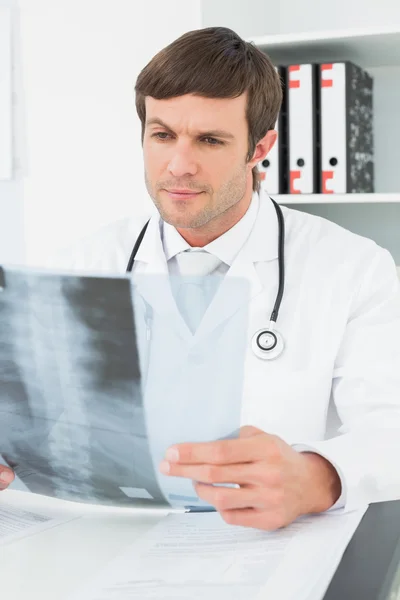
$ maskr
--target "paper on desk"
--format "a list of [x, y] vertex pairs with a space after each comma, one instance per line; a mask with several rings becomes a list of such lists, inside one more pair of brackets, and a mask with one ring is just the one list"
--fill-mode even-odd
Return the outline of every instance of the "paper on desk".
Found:
[[47, 510], [38, 511], [26, 510], [0, 502], [0, 545], [34, 534], [72, 520], [80, 517], [79, 516], [65, 513], [53, 510]]
[[329, 583], [339, 560], [366, 510], [364, 509], [339, 516], [331, 513], [304, 518], [285, 528], [274, 532], [264, 532], [258, 530], [227, 525], [218, 513], [170, 515], [160, 522], [122, 555], [112, 562], [99, 578], [77, 592], [68, 600], [115, 600], [160, 598], [174, 600], [181, 598], [196, 600], [249, 600], [257, 597], [278, 600], [317, 600], [317, 596], [311, 596], [312, 589], [321, 590], [322, 582]]

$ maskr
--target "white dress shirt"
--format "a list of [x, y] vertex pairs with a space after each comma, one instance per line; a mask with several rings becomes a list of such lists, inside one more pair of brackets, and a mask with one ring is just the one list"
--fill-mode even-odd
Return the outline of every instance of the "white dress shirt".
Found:
[[170, 275], [181, 275], [178, 261], [175, 257], [180, 253], [186, 251], [206, 251], [220, 259], [220, 265], [215, 268], [213, 274], [225, 275], [231, 265], [248, 238], [252, 230], [257, 217], [259, 206], [259, 197], [257, 193], [253, 193], [252, 199], [248, 209], [242, 219], [226, 232], [222, 235], [202, 248], [190, 246], [173, 226], [165, 222], [160, 222], [162, 241]]

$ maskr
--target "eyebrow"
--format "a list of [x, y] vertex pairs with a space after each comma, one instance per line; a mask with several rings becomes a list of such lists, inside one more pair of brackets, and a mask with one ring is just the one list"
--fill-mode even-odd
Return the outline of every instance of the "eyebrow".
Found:
[[[219, 130], [211, 130], [197, 133], [201, 137], [218, 137], [228, 139], [234, 139], [234, 135], [226, 131], [218, 129]], [[146, 126], [154, 125], [158, 125], [173, 133], [174, 133], [171, 127], [170, 127], [159, 118], [152, 118], [146, 121]]]

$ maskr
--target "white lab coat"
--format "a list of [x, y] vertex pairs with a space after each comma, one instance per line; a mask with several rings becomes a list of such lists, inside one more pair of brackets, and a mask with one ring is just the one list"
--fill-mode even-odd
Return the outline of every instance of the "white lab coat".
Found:
[[[240, 419], [241, 425], [250, 424], [277, 435], [300, 449], [312, 448], [330, 460], [338, 470], [345, 487], [345, 510], [367, 503], [400, 498], [400, 287], [394, 262], [389, 253], [370, 240], [356, 235], [324, 219], [283, 207], [286, 231], [285, 252], [285, 290], [277, 325], [286, 343], [285, 352], [275, 361], [264, 361], [253, 356], [250, 341], [255, 331], [267, 326], [277, 292], [278, 274], [278, 228], [275, 210], [269, 198], [261, 193], [259, 214], [251, 235], [226, 274], [194, 337], [179, 316], [167, 284], [161, 293], [157, 286], [150, 286], [143, 293], [155, 312], [151, 336], [164, 336], [163, 327], [169, 328], [168, 335], [185, 342], [187, 351], [195, 356], [202, 343], [214, 334], [223, 353], [224, 339], [237, 320], [246, 319], [248, 327], [243, 366], [244, 383]], [[146, 219], [127, 218], [112, 224], [77, 244], [58, 264], [62, 268], [82, 273], [124, 274], [132, 248]], [[135, 274], [163, 274], [167, 283], [167, 267], [160, 236], [159, 217], [156, 213], [151, 219], [135, 261]], [[231, 289], [237, 278], [245, 279], [249, 285]]]

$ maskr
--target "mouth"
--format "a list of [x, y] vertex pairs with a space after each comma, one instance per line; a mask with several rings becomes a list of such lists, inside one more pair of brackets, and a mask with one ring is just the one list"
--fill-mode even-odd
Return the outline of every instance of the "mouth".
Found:
[[162, 190], [166, 192], [171, 199], [182, 200], [186, 200], [198, 197], [202, 192], [195, 192], [192, 190]]

